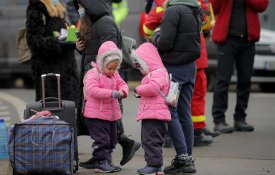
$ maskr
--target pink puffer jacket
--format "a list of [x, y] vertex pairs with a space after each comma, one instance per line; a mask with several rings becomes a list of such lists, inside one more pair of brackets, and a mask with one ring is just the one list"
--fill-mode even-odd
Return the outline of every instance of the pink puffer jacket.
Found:
[[142, 79], [141, 84], [135, 89], [138, 94], [142, 96], [139, 104], [137, 116], [137, 120], [150, 119], [155, 119], [167, 121], [171, 120], [171, 115], [167, 105], [166, 106], [165, 99], [161, 96], [160, 91], [164, 92], [165, 95], [167, 95], [169, 88], [169, 78], [168, 73], [164, 66], [162, 62], [159, 54], [156, 48], [150, 43], [144, 43], [135, 51], [136, 55], [135, 61], [138, 63], [143, 71], [147, 72], [147, 75]]
[[84, 81], [84, 88], [86, 101], [84, 111], [84, 116], [87, 118], [96, 118], [104, 120], [113, 121], [120, 119], [122, 116], [117, 98], [112, 98], [112, 90], [122, 90], [126, 96], [123, 98], [127, 97], [129, 89], [126, 83], [120, 76], [118, 72], [116, 72], [110, 77], [109, 77], [102, 73], [103, 65], [105, 65], [104, 60], [110, 60], [105, 58], [113, 54], [121, 56], [121, 53], [114, 43], [104, 42], [100, 48], [97, 59], [97, 65], [93, 64], [94, 68], [89, 70]]

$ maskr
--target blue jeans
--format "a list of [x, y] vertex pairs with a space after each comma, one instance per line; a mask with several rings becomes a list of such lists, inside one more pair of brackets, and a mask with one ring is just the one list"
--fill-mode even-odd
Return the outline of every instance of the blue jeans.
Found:
[[168, 130], [174, 145], [177, 155], [184, 154], [192, 155], [192, 151], [194, 135], [193, 126], [191, 115], [191, 103], [194, 87], [196, 72], [196, 66], [195, 61], [191, 63], [182, 65], [165, 65], [165, 66], [170, 74], [171, 72], [173, 76], [173, 80], [179, 82], [180, 86], [180, 92], [179, 99], [177, 107], [169, 107], [171, 114], [171, 120], [168, 124]]

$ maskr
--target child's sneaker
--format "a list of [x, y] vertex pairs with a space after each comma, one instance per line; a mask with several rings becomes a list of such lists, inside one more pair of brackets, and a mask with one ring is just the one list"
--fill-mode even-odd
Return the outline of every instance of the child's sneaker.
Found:
[[107, 160], [104, 160], [96, 162], [95, 167], [95, 172], [98, 173], [107, 173], [114, 172], [115, 168], [112, 166], [110, 164]]
[[148, 166], [146, 165], [145, 167], [137, 170], [138, 173], [142, 175], [164, 175], [164, 173], [163, 173], [161, 168], [159, 167], [154, 167]]

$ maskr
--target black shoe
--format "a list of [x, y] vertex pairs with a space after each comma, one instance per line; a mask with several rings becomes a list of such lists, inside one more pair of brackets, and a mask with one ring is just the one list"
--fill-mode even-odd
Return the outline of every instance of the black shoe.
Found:
[[245, 131], [249, 132], [254, 131], [254, 127], [251, 125], [250, 125], [244, 121], [235, 121], [234, 124], [234, 129], [237, 131]]
[[165, 148], [169, 148], [173, 147], [173, 143], [171, 137], [169, 135], [165, 135], [167, 136], [165, 137], [163, 147]]
[[96, 162], [93, 158], [91, 158], [85, 162], [81, 162], [80, 161], [79, 166], [87, 169], [95, 169], [96, 164], [95, 166]]
[[126, 138], [128, 139], [126, 139], [122, 142], [120, 143], [122, 147], [123, 156], [121, 162], [120, 160], [120, 165], [122, 166], [124, 165], [132, 159], [136, 151], [140, 148], [141, 144], [137, 142], [136, 142], [133, 140]]
[[222, 123], [216, 123], [214, 129], [214, 131], [218, 131], [222, 133], [232, 133], [234, 130], [234, 128], [230, 126], [226, 123], [224, 122], [220, 122]]
[[220, 132], [218, 131], [214, 131], [212, 132], [207, 126], [203, 128], [203, 133], [206, 135], [213, 136], [211, 137], [216, 137], [220, 135]]
[[190, 156], [182, 156], [180, 157], [176, 156], [176, 158], [172, 160], [172, 164], [170, 166], [166, 167], [165, 168], [163, 172], [166, 174], [170, 174], [185, 173], [195, 173], [196, 171], [194, 164], [194, 162]]
[[194, 147], [206, 146], [212, 143], [213, 141], [213, 140], [212, 136], [208, 135], [205, 135], [202, 131], [201, 135], [196, 135], [195, 133], [194, 140]]

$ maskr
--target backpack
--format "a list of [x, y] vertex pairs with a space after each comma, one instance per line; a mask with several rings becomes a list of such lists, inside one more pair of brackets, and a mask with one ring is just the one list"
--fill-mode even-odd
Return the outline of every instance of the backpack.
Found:
[[[172, 81], [172, 75], [170, 72], [169, 77], [170, 84], [169, 89], [167, 96], [165, 94], [161, 89], [160, 92], [161, 96], [165, 99], [167, 105], [169, 105], [175, 107], [177, 106], [179, 94], [180, 93], [179, 88], [179, 83], [174, 81]], [[150, 74], [148, 74], [148, 78], [150, 79]], [[152, 72], [159, 70], [160, 69], [157, 69]], [[168, 81], [168, 77], [167, 76], [166, 81]]]
[[[26, 38], [27, 33], [26, 32], [26, 27], [21, 27], [17, 32], [16, 41], [16, 45], [18, 56], [18, 62], [21, 64], [25, 64], [29, 63], [32, 56], [32, 54], [30, 48], [28, 46]], [[46, 18], [44, 14], [42, 14], [42, 18], [44, 26], [46, 23]]]
[[16, 46], [18, 54], [18, 60], [20, 64], [24, 64], [29, 63], [30, 60], [32, 55], [30, 48], [28, 46], [26, 39], [26, 29], [27, 28], [23, 27], [21, 28], [17, 31], [16, 42]]
[[136, 48], [137, 44], [135, 39], [125, 36], [123, 36], [122, 39], [122, 53], [123, 57], [122, 61], [120, 65], [120, 69], [125, 71], [129, 70], [133, 68], [133, 63], [131, 57], [132, 50]]

